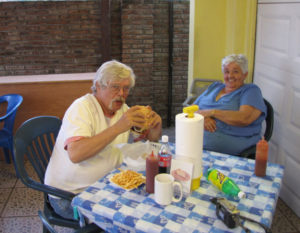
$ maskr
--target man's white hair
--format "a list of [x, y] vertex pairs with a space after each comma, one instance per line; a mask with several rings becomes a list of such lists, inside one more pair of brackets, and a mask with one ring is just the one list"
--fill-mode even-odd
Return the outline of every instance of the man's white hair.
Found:
[[120, 81], [124, 79], [130, 79], [130, 87], [132, 88], [135, 84], [135, 75], [131, 67], [128, 66], [122, 63], [115, 60], [111, 60], [104, 63], [103, 63], [97, 71], [95, 77], [93, 81], [93, 85], [91, 88], [94, 93], [96, 92], [96, 85], [97, 83], [103, 86], [107, 86], [110, 81]]

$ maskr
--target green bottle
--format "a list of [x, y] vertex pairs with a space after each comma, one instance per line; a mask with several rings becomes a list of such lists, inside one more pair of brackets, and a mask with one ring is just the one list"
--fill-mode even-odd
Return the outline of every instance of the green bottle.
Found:
[[218, 171], [219, 170], [213, 168], [209, 168], [206, 174], [206, 176], [207, 180], [211, 182], [213, 184], [220, 190], [226, 194], [232, 196], [238, 196], [239, 198], [243, 198], [247, 195], [242, 191], [241, 191], [237, 185], [233, 180], [226, 176], [222, 173]]

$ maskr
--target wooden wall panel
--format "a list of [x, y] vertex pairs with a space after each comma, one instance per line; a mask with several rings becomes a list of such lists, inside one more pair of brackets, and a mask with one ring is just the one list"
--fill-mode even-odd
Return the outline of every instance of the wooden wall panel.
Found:
[[32, 117], [40, 115], [54, 115], [62, 118], [66, 110], [73, 101], [77, 98], [87, 93], [91, 92], [90, 88], [93, 82], [89, 80], [87, 81], [61, 82], [30, 83], [14, 84], [0, 84], [0, 94], [2, 95], [10, 93], [15, 93], [19, 94], [23, 96], [23, 102], [19, 108], [16, 117], [14, 131], [26, 120]]
[[[58, 117], [62, 119], [66, 110], [73, 101], [77, 98], [87, 93], [91, 92], [90, 88], [93, 82], [89, 80], [88, 81], [60, 82], [27, 83], [17, 84], [0, 84], [0, 95], [12, 93], [22, 94], [23, 98], [23, 102], [19, 108], [16, 117], [15, 122], [14, 133], [22, 123], [28, 119], [35, 116], [44, 115], [53, 115]], [[2, 149], [0, 149], [0, 157], [1, 161], [4, 158]]]

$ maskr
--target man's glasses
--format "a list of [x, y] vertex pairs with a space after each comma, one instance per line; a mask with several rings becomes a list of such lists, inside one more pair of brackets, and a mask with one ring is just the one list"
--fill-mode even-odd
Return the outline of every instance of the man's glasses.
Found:
[[112, 92], [116, 94], [117, 93], [119, 93], [122, 88], [123, 92], [123, 93], [127, 94], [129, 93], [131, 88], [128, 86], [123, 86], [123, 87], [119, 85], [115, 84], [110, 84], [112, 85], [108, 85], [108, 87]]

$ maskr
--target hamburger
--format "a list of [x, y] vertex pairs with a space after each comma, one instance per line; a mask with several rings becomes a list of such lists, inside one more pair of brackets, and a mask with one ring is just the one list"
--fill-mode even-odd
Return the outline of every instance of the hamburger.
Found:
[[143, 116], [145, 120], [144, 124], [142, 128], [137, 127], [133, 127], [132, 130], [136, 133], [140, 134], [144, 134], [149, 128], [151, 123], [152, 123], [153, 117], [151, 115], [152, 109], [150, 107], [142, 106], [138, 106], [141, 108], [138, 110]]

